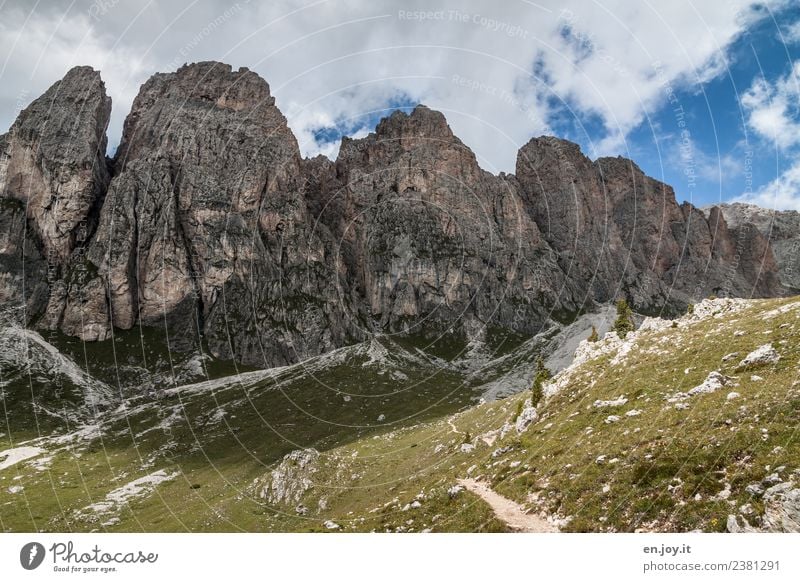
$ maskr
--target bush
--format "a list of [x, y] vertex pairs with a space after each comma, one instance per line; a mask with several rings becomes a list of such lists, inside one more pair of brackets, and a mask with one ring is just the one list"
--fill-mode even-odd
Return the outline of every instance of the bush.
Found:
[[539, 356], [536, 362], [536, 370], [531, 390], [531, 405], [536, 407], [543, 397], [543, 384], [552, 377], [551, 376], [550, 372], [545, 366], [543, 358]]
[[621, 339], [625, 339], [628, 333], [634, 330], [633, 312], [629, 305], [625, 299], [621, 299], [616, 303], [617, 318], [614, 324], [614, 329]]
[[693, 304], [689, 304], [687, 307], [687, 314], [691, 315], [695, 313], [695, 305]]
[[514, 416], [512, 419], [512, 424], [516, 422], [516, 421], [522, 413], [524, 406], [524, 400], [520, 400], [517, 404], [516, 411]]
[[597, 331], [595, 326], [592, 326], [592, 329], [590, 334], [588, 338], [588, 341], [593, 343], [598, 341], [599, 339], [599, 335]]

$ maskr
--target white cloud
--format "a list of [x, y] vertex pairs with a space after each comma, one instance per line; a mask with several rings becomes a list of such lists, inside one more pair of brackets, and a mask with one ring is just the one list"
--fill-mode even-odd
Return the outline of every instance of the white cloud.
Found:
[[762, 78], [755, 80], [747, 91], [742, 95], [741, 102], [748, 115], [747, 123], [760, 137], [765, 138], [781, 149], [789, 148], [800, 143], [800, 122], [798, 118], [798, 110], [800, 106], [800, 93], [798, 84], [800, 72], [800, 61], [797, 61], [786, 75], [777, 79], [773, 84]]
[[744, 202], [755, 204], [764, 208], [782, 210], [800, 210], [800, 159], [796, 159], [788, 169], [775, 179], [753, 193], [739, 196], [732, 201]]
[[152, 65], [133, 47], [98, 33], [89, 14], [85, 12], [49, 13], [30, 17], [22, 11], [9, 8], [3, 15], [0, 31], [0, 55], [7, 55], [0, 69], [0, 132], [10, 125], [20, 110], [63, 76], [73, 66], [88, 64], [99, 70], [113, 101], [112, 128], [118, 141], [122, 124], [143, 79], [152, 74]]
[[800, 20], [790, 24], [783, 28], [781, 35], [782, 40], [791, 44], [795, 44], [800, 43]]
[[[139, 84], [151, 73], [189, 61], [218, 60], [253, 69], [268, 80], [305, 153], [335, 155], [338, 146], [313, 140], [315, 130], [333, 123], [358, 128], [356, 121], [402, 95], [443, 111], [457, 135], [476, 152], [482, 165], [490, 171], [513, 170], [517, 149], [535, 135], [548, 132], [555, 111], [601, 120], [602, 129], [590, 154], [627, 154], [626, 135], [668, 100], [664, 85], [692, 88], [725, 70], [725, 49], [764, 11], [753, 11], [754, 1], [702, 2], [686, 0], [664, 3], [617, 1], [602, 2], [541, 0], [537, 3], [442, 0], [434, 6], [422, 0], [272, 1], [268, 3], [179, 0], [155, 3], [108, 0], [54, 0], [30, 13], [27, 3], [7, 0], [0, 8], [0, 54], [7, 54], [6, 67], [0, 71], [0, 122], [9, 122], [21, 86], [29, 87], [28, 101], [61, 76], [69, 65], [80, 62], [100, 68], [116, 104], [110, 140], [119, 140], [122, 119]], [[766, 112], [758, 123], [768, 129], [773, 121]]]

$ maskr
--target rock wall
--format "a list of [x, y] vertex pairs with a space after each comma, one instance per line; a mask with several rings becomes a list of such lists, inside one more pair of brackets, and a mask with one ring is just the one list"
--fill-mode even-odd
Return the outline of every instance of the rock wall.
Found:
[[770, 296], [784, 293], [773, 251], [762, 230], [747, 223], [728, 225], [725, 213], [714, 209], [707, 216], [689, 204], [677, 205], [672, 188], [645, 175], [633, 162], [620, 158], [587, 159], [576, 145], [553, 137], [534, 138], [518, 152], [516, 175], [493, 175], [480, 169], [474, 154], [451, 131], [443, 115], [422, 106], [387, 116], [367, 138], [343, 140], [337, 160], [302, 159], [296, 141], [264, 80], [251, 71], [211, 62], [184, 66], [175, 73], [156, 74], [142, 86], [125, 123], [122, 141], [112, 162], [104, 158], [110, 104], [98, 73], [86, 67], [75, 68], [24, 111], [6, 136], [0, 136], [0, 299], [25, 308], [25, 322], [89, 340], [103, 340], [139, 324], [163, 330], [172, 346], [183, 349], [203, 343], [214, 355], [264, 367], [294, 362], [375, 333], [457, 333], [473, 340], [494, 327], [532, 335], [546, 322], [625, 295], [639, 310], [670, 313], [705, 295]]

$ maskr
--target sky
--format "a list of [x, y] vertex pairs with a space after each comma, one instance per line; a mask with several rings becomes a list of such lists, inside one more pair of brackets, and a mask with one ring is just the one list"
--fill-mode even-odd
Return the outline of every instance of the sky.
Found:
[[517, 150], [532, 137], [549, 134], [576, 141], [590, 158], [621, 155], [634, 160], [647, 174], [673, 185], [677, 198], [702, 206], [728, 201], [752, 202], [768, 208], [800, 210], [800, 5], [788, 0], [669, 1], [515, 0], [399, 0], [143, 1], [127, 0], [0, 0], [0, 132], [5, 131], [22, 109], [74, 66], [88, 64], [100, 70], [114, 105], [109, 131], [110, 151], [118, 145], [125, 116], [141, 84], [153, 73], [174, 71], [186, 62], [214, 60], [252, 69], [265, 78], [307, 157], [322, 154], [335, 159], [341, 136], [361, 137], [372, 131], [382, 116], [423, 103], [444, 113], [455, 134], [475, 152], [482, 167], [491, 172], [513, 172]]

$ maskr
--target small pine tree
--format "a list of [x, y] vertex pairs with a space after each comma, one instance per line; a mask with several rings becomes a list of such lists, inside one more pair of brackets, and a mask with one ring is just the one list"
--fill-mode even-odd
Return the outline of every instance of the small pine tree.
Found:
[[597, 342], [599, 339], [599, 335], [595, 326], [593, 324], [591, 332], [588, 338], [588, 341], [592, 343]]
[[539, 356], [536, 362], [536, 370], [531, 390], [531, 402], [532, 406], [536, 407], [543, 397], [543, 385], [551, 376], [550, 372], [545, 366], [543, 358]]
[[629, 305], [625, 299], [620, 299], [616, 305], [617, 318], [614, 324], [614, 329], [621, 339], [625, 339], [628, 333], [634, 330], [633, 312]]
[[466, 445], [467, 444], [471, 443], [472, 439], [471, 433], [468, 431], [467, 430], [464, 434], [464, 438], [463, 441]]
[[690, 315], [694, 314], [695, 310], [695, 305], [693, 304], [688, 304], [687, 309], [687, 313]]
[[524, 408], [524, 402], [525, 401], [522, 400], [518, 401], [515, 414], [512, 420], [512, 423], [515, 423], [516, 421], [522, 413], [522, 412]]

